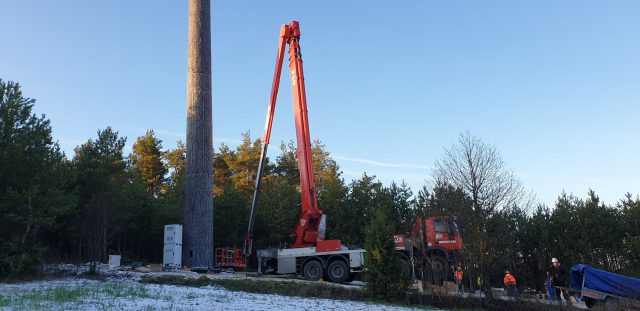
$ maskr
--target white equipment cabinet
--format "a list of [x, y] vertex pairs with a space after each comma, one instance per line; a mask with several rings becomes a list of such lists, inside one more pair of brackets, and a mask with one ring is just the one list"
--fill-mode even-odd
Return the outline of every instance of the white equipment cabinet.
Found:
[[162, 270], [179, 269], [182, 267], [181, 261], [182, 251], [182, 232], [183, 226], [178, 224], [171, 224], [165, 225], [164, 234], [164, 242], [163, 263]]

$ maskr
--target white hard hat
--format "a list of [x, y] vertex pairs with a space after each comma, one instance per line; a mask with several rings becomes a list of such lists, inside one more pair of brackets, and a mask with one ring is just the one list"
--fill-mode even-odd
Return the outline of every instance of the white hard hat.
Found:
[[558, 259], [556, 258], [552, 258], [551, 262], [554, 263], [558, 263]]

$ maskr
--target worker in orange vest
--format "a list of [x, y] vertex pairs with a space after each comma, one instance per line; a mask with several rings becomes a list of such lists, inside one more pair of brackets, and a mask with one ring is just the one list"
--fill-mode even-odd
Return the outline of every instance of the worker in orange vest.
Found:
[[454, 277], [455, 283], [456, 283], [458, 288], [458, 292], [463, 292], [463, 287], [462, 283], [463, 273], [462, 268], [459, 266], [458, 265], [454, 273]]
[[511, 296], [515, 296], [517, 293], [516, 280], [514, 276], [509, 273], [511, 272], [507, 270], [505, 273], [504, 280], [504, 285], [506, 286], [508, 295]]

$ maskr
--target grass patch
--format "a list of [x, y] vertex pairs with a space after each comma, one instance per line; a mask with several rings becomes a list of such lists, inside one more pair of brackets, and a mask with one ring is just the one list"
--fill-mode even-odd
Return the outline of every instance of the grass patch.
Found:
[[273, 294], [289, 296], [323, 298], [327, 299], [357, 301], [369, 303], [426, 308], [444, 308], [452, 310], [505, 310], [532, 311], [555, 310], [578, 310], [571, 307], [563, 307], [521, 300], [511, 301], [487, 298], [483, 299], [476, 297], [463, 297], [444, 295], [436, 293], [423, 293], [415, 291], [409, 292], [402, 298], [386, 301], [367, 296], [361, 288], [348, 288], [320, 283], [302, 283], [290, 281], [279, 281], [244, 279], [210, 279], [204, 276], [196, 279], [177, 276], [167, 276], [149, 275], [142, 278], [141, 283], [190, 286], [199, 287], [212, 285], [219, 286], [231, 291], [240, 291], [263, 294]]
[[186, 298], [189, 299], [194, 299], [198, 297], [198, 295], [194, 293], [190, 292], [188, 294], [187, 292]]
[[101, 292], [105, 293], [108, 297], [119, 298], [158, 298], [158, 295], [151, 295], [146, 287], [139, 285], [127, 285], [108, 283], [102, 286]]
[[11, 292], [8, 296], [2, 295], [2, 305], [15, 308], [30, 309], [46, 309], [46, 305], [62, 305], [71, 302], [78, 302], [82, 296], [86, 296], [89, 292], [87, 288], [73, 287], [69, 288], [65, 287], [52, 287], [54, 288], [42, 289], [35, 289], [25, 292]]
[[32, 310], [37, 309], [47, 310], [54, 309], [66, 309], [71, 306], [76, 307], [86, 304], [101, 304], [112, 301], [117, 298], [126, 298], [130, 299], [143, 298], [152, 298], [157, 299], [160, 295], [150, 293], [144, 285], [138, 284], [91, 283], [66, 286], [62, 285], [39, 289], [34, 289], [27, 291], [20, 291], [16, 290], [3, 293], [0, 293], [0, 307], [9, 307], [16, 309]]
[[9, 306], [9, 302], [8, 298], [4, 297], [1, 293], [0, 295], [0, 307], [4, 307]]

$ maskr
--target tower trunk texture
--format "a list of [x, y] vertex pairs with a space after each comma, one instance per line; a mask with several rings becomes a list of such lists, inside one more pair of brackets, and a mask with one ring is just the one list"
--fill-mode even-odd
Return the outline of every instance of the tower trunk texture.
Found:
[[210, 10], [210, 0], [189, 0], [188, 45], [187, 115], [186, 155], [185, 196], [183, 238], [183, 264], [188, 267], [200, 269], [213, 268], [213, 156], [212, 125], [211, 47]]

